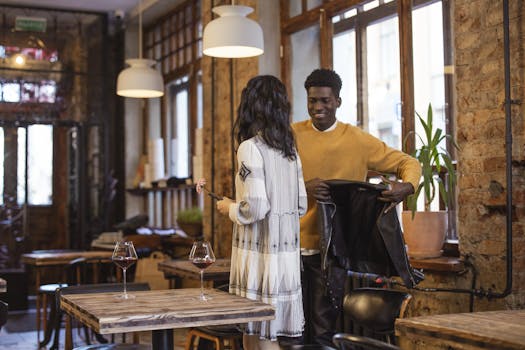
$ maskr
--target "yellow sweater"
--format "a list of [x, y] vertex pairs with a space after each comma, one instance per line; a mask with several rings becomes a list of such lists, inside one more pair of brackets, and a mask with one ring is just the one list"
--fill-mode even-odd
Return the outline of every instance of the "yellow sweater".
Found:
[[[405, 182], [411, 182], [416, 190], [420, 180], [421, 170], [419, 162], [414, 158], [403, 152], [389, 147], [384, 142], [354, 126], [339, 122], [334, 130], [321, 132], [314, 129], [310, 120], [293, 124], [298, 150], [302, 163], [305, 183], [316, 177], [324, 180], [335, 179], [340, 179], [358, 181], [365, 181], [368, 170], [374, 170], [379, 172], [395, 174]], [[309, 249], [319, 249], [319, 234], [317, 230], [317, 211], [315, 198], [308, 196], [308, 211], [301, 219], [301, 247]]]

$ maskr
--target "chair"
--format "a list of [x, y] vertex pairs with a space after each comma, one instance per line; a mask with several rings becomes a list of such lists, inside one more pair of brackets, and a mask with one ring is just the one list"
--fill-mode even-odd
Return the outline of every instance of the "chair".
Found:
[[[193, 328], [188, 331], [186, 341], [185, 350], [193, 350], [196, 344], [200, 349], [199, 343], [195, 344], [196, 339], [205, 339], [213, 343], [216, 350], [230, 349], [237, 350], [242, 348], [242, 337], [243, 333], [236, 328], [235, 325], [226, 326], [199, 327]], [[216, 288], [220, 290], [228, 291], [229, 285], [225, 284]]]
[[345, 333], [338, 333], [333, 336], [332, 340], [333, 342], [339, 350], [402, 350], [397, 346], [383, 342], [372, 338], [361, 336]]
[[[70, 261], [65, 267], [63, 271], [61, 280], [59, 283], [55, 283], [40, 285], [37, 294], [37, 338], [40, 339], [40, 330], [44, 329], [44, 339], [39, 344], [40, 347], [45, 347], [51, 339], [54, 328], [54, 322], [56, 322], [57, 310], [55, 300], [55, 292], [58, 288], [62, 288], [72, 284], [77, 284], [81, 282], [81, 266], [85, 263], [85, 258], [78, 258]], [[42, 317], [40, 317], [40, 307], [42, 310]], [[49, 304], [49, 318], [47, 310]]]
[[199, 345], [194, 343], [197, 338], [211, 341], [214, 345], [216, 350], [230, 349], [234, 350], [238, 350], [242, 348], [242, 333], [236, 328], [232, 326], [215, 326], [213, 327], [203, 327], [193, 328], [188, 331], [186, 341], [185, 350], [193, 350], [195, 345]]
[[[58, 349], [60, 327], [62, 314], [63, 314], [60, 308], [60, 295], [75, 294], [104, 293], [111, 292], [121, 292], [123, 287], [122, 283], [104, 283], [102, 284], [90, 284], [70, 286], [57, 289], [56, 296], [56, 306], [58, 311], [58, 318], [59, 322], [55, 323], [56, 330], [55, 331], [55, 336], [53, 345], [50, 349]], [[119, 346], [123, 349], [135, 349], [134, 347], [127, 348], [122, 348], [122, 346], [125, 345], [140, 345], [138, 344], [97, 344], [93, 345], [89, 344], [86, 346], [80, 348], [85, 349], [120, 349], [117, 345]], [[65, 348], [69, 350], [72, 346], [72, 340], [71, 321], [70, 317], [67, 317], [66, 322]], [[149, 284], [145, 283], [127, 283], [127, 291], [145, 291], [150, 290]], [[87, 335], [86, 339], [89, 343], [89, 338]], [[143, 348], [137, 347], [136, 349], [142, 349]], [[108, 347], [100, 347], [103, 345]]]
[[90, 345], [74, 348], [74, 350], [151, 350], [151, 346], [150, 345], [138, 344], [98, 344], [94, 345]]
[[410, 294], [402, 291], [380, 288], [357, 288], [345, 295], [343, 302], [343, 309], [345, 317], [347, 317], [355, 324], [383, 339], [388, 343], [395, 344], [394, 330], [394, 326], [396, 318], [403, 318], [408, 304], [412, 298]]

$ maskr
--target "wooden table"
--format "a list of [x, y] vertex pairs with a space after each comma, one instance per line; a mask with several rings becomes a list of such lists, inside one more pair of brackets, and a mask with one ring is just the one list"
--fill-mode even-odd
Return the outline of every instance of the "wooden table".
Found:
[[120, 293], [72, 294], [61, 296], [61, 308], [70, 316], [74, 317], [100, 334], [106, 334], [152, 330], [152, 344], [154, 350], [168, 349], [173, 350], [173, 328], [179, 328], [234, 324], [274, 319], [275, 309], [270, 305], [241, 297], [217, 290], [207, 289], [206, 294], [210, 296], [212, 300], [204, 301], [199, 300], [200, 289], [193, 288], [181, 289], [157, 290], [137, 292], [132, 292], [136, 299], [128, 300], [118, 300], [113, 297]]
[[462, 349], [496, 349], [500, 350], [515, 349], [525, 349], [525, 310], [503, 310], [501, 311], [493, 311], [455, 314], [447, 314], [398, 319], [395, 325], [396, 333], [400, 338], [400, 345], [405, 349], [411, 349], [409, 340], [423, 339], [430, 344], [444, 344]]
[[[163, 272], [167, 279], [175, 279], [176, 288], [180, 286], [180, 278], [200, 279], [200, 269], [196, 268], [188, 259], [182, 259], [178, 260], [169, 260], [158, 263], [158, 269]], [[230, 259], [221, 259], [216, 259], [215, 263], [204, 270], [203, 279], [207, 281], [213, 281], [214, 285], [229, 281], [230, 267]]]
[[35, 282], [36, 304], [37, 339], [37, 341], [40, 341], [40, 322], [41, 300], [38, 291], [41, 284], [41, 278], [42, 268], [53, 266], [65, 266], [72, 260], [79, 258], [94, 259], [99, 258], [103, 259], [112, 257], [112, 251], [106, 251], [98, 250], [88, 251], [63, 249], [58, 249], [56, 250], [45, 250], [34, 253], [23, 254], [21, 260], [24, 264], [35, 268]]

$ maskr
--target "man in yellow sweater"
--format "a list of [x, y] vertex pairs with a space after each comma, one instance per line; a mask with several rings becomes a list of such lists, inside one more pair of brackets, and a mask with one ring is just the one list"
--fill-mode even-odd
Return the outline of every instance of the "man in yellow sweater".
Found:
[[[307, 105], [310, 119], [292, 124], [296, 137], [297, 147], [302, 163], [308, 198], [308, 211], [301, 219], [301, 248], [303, 264], [302, 280], [304, 308], [306, 324], [303, 340], [305, 344], [318, 342], [323, 336], [335, 332], [339, 312], [331, 303], [326, 292], [326, 284], [321, 269], [321, 260], [319, 252], [319, 243], [320, 235], [317, 229], [317, 213], [316, 200], [327, 201], [330, 197], [328, 185], [322, 180], [335, 179], [365, 181], [369, 170], [395, 174], [403, 182], [392, 182], [389, 190], [382, 192], [381, 200], [392, 203], [392, 207], [414, 192], [420, 182], [421, 168], [416, 159], [401, 151], [388, 147], [385, 143], [357, 127], [337, 121], [336, 110], [341, 104], [340, 92], [342, 84], [339, 74], [327, 69], [316, 69], [307, 78], [304, 84], [307, 94]], [[343, 277], [339, 283], [345, 284]]]

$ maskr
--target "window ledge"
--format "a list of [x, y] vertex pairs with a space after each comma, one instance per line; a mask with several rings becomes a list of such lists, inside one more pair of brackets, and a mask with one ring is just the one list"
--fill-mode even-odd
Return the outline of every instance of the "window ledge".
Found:
[[458, 273], [465, 270], [465, 266], [464, 262], [460, 258], [456, 257], [452, 257], [442, 256], [442, 257], [427, 259], [414, 259], [412, 258], [409, 260], [413, 268], [427, 270], [429, 271], [442, 272]]

